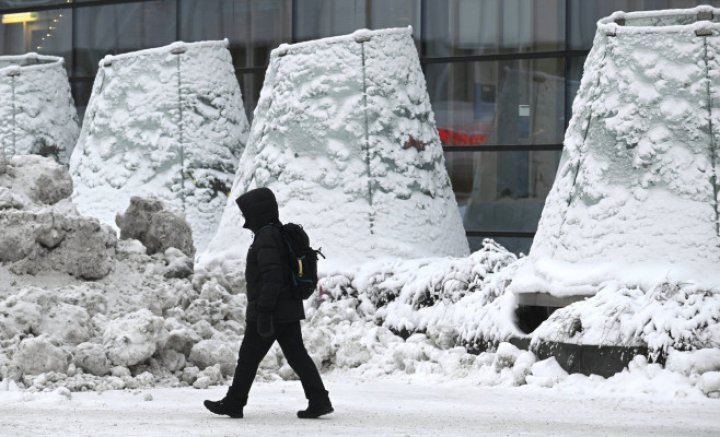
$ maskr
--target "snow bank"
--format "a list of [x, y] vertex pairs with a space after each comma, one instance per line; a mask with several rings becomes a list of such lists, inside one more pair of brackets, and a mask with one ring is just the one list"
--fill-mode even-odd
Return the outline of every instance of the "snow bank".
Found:
[[718, 9], [700, 7], [696, 9], [615, 14], [599, 22], [593, 47], [586, 61], [582, 82], [573, 106], [573, 116], [565, 136], [563, 154], [553, 187], [547, 199], [528, 261], [521, 267], [510, 288], [514, 293], [542, 292], [560, 296], [570, 294], [594, 294], [603, 288], [606, 281], [634, 284], [650, 289], [664, 282], [693, 284], [708, 290], [720, 286], [720, 211], [718, 207], [720, 188], [719, 112], [708, 104], [720, 97], [720, 40], [709, 36], [720, 34], [720, 23], [705, 21], [720, 14]]
[[21, 56], [0, 56], [0, 161], [15, 155], [34, 154], [50, 157], [63, 164], [67, 164], [79, 134], [80, 128], [76, 111], [72, 97], [63, 58], [29, 53]]
[[204, 248], [216, 228], [234, 177], [237, 162], [244, 148], [248, 127], [241, 96], [226, 41], [193, 43], [177, 42], [165, 47], [105, 57], [100, 63], [78, 144], [70, 163], [71, 172], [75, 185], [74, 199], [81, 213], [96, 217], [108, 224], [114, 224], [115, 215], [126, 209], [132, 196], [156, 196], [181, 210], [191, 224], [197, 248]]
[[69, 199], [72, 189], [72, 182], [65, 168], [48, 158], [31, 155], [16, 155], [0, 167], [0, 227], [4, 230], [0, 235], [0, 264], [5, 264], [16, 274], [35, 274], [46, 271], [64, 272], [84, 279], [98, 279], [107, 275], [112, 268], [112, 260], [117, 239], [111, 229], [100, 225], [97, 220], [79, 216]]
[[243, 263], [252, 235], [242, 228], [243, 220], [233, 199], [252, 188], [267, 186], [274, 191], [280, 204], [280, 220], [300, 223], [307, 230], [314, 245], [321, 247], [328, 258], [320, 267], [326, 271], [347, 271], [368, 260], [386, 258], [415, 258], [468, 255], [468, 245], [450, 183], [426, 88], [410, 29], [391, 29], [378, 31], [358, 31], [354, 34], [291, 45], [283, 45], [273, 50], [246, 151], [241, 158], [235, 182], [216, 236], [200, 260], [203, 265]]

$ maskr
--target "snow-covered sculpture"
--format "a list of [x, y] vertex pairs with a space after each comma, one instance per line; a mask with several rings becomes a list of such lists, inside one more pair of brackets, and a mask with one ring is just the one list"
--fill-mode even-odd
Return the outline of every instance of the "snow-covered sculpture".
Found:
[[75, 185], [74, 199], [81, 213], [94, 216], [109, 224], [114, 224], [116, 214], [126, 209], [132, 196], [154, 196], [183, 211], [192, 228], [196, 246], [201, 249], [206, 245], [216, 228], [233, 181], [238, 160], [243, 150], [249, 127], [243, 107], [241, 94], [226, 41], [209, 41], [194, 43], [177, 42], [167, 46], [105, 57], [100, 63], [79, 141], [70, 163], [71, 172]]
[[0, 160], [6, 160], [15, 155], [37, 154], [53, 158], [63, 164], [67, 164], [80, 130], [77, 114], [72, 97], [63, 58], [29, 53], [21, 56], [0, 56]]
[[322, 247], [328, 258], [320, 267], [327, 269], [348, 267], [373, 258], [391, 257], [464, 256], [468, 254], [468, 245], [448, 175], [411, 29], [407, 28], [374, 31], [362, 30], [349, 35], [281, 46], [273, 50], [246, 151], [241, 159], [235, 183], [217, 234], [200, 260], [203, 264], [218, 260], [243, 260], [251, 238], [233, 198], [253, 188], [267, 186], [275, 192], [279, 202], [281, 220], [301, 223], [308, 232], [314, 245]]
[[565, 136], [564, 150], [554, 184], [548, 197], [531, 251], [509, 289], [517, 293], [544, 293], [559, 297], [595, 294], [601, 282], [610, 281], [639, 285], [670, 281], [692, 283], [711, 288], [720, 286], [720, 212], [718, 206], [720, 187], [720, 22], [720, 9], [698, 7], [693, 9], [626, 13], [619, 12], [599, 21], [593, 47], [587, 59], [581, 85], [573, 106], [573, 116]]

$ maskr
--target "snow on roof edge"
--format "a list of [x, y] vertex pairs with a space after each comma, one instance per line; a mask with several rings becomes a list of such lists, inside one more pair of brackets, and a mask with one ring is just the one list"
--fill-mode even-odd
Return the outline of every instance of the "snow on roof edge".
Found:
[[716, 30], [720, 31], [720, 23], [708, 21], [698, 21], [694, 23], [685, 25], [655, 26], [622, 26], [616, 23], [616, 19], [633, 19], [659, 17], [682, 16], [696, 15], [701, 12], [709, 12], [716, 16], [720, 16], [720, 8], [715, 8], [708, 5], [702, 5], [687, 9], [670, 9], [650, 11], [637, 11], [631, 12], [617, 11], [608, 16], [596, 21], [598, 31], [604, 31], [614, 33], [632, 34], [647, 33], [693, 33], [698, 30]]
[[107, 55], [102, 58], [98, 64], [101, 68], [115, 61], [134, 57], [147, 56], [157, 54], [169, 53], [178, 49], [187, 49], [207, 47], [221, 46], [225, 48], [229, 47], [229, 40], [227, 38], [220, 40], [214, 40], [190, 42], [176, 41], [170, 44], [164, 46], [145, 49], [114, 55]]
[[387, 28], [375, 30], [367, 29], [359, 29], [350, 34], [329, 37], [317, 39], [291, 44], [283, 43], [271, 51], [271, 58], [281, 56], [286, 54], [291, 50], [312, 45], [321, 44], [329, 44], [348, 41], [363, 41], [369, 39], [374, 36], [394, 34], [405, 34], [412, 35], [413, 31], [412, 26], [397, 28]]
[[44, 61], [50, 61], [46, 63], [26, 65], [10, 65], [0, 68], [0, 72], [8, 71], [6, 72], [25, 70], [35, 70], [48, 68], [52, 68], [58, 66], [64, 66], [64, 58], [56, 56], [46, 55], [41, 55], [35, 52], [30, 52], [22, 55], [6, 55], [0, 56], [0, 61], [4, 60], [9, 61], [23, 61], [29, 59], [34, 59]]

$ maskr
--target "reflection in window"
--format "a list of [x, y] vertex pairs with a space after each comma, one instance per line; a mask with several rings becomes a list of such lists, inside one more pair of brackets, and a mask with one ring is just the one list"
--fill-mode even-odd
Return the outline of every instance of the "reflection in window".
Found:
[[348, 34], [358, 29], [364, 28], [377, 29], [391, 27], [413, 26], [415, 35], [419, 35], [420, 0], [295, 0], [294, 34], [295, 40], [302, 41], [331, 36]]
[[76, 8], [76, 54], [78, 63], [75, 67], [75, 74], [79, 76], [94, 76], [98, 63], [106, 54], [115, 54], [166, 45], [176, 40], [176, 2], [172, 0], [160, 0], [126, 4]]
[[547, 59], [426, 64], [426, 73], [430, 95], [441, 139], [444, 145], [455, 145], [512, 144], [558, 144], [562, 141], [565, 125], [564, 115], [565, 95], [564, 60], [560, 58]]
[[181, 0], [180, 10], [182, 23], [181, 28], [181, 40], [192, 41], [229, 38], [235, 68], [254, 67], [262, 67], [267, 65], [270, 51], [282, 43], [291, 41], [291, 22], [292, 0], [205, 0], [201, 2], [194, 0]]
[[466, 229], [490, 231], [535, 231], [547, 195], [553, 183], [559, 162], [561, 151], [514, 151], [510, 152], [445, 152], [446, 163]]
[[50, 11], [11, 13], [0, 15], [0, 47], [2, 55], [17, 54], [23, 54], [29, 52], [35, 52], [65, 57], [67, 67], [70, 68], [72, 45], [72, 10], [54, 10]]
[[564, 49], [564, 38], [565, 0], [435, 0], [425, 2], [427, 10], [424, 15], [426, 19], [423, 46], [427, 56], [435, 57], [533, 51], [551, 51]]

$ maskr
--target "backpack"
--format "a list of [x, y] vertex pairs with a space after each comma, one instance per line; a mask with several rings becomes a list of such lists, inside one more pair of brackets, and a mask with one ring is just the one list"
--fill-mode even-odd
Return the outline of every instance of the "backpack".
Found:
[[317, 269], [318, 255], [325, 258], [320, 249], [316, 250], [309, 246], [309, 238], [302, 226], [292, 223], [288, 223], [280, 227], [280, 233], [288, 249], [288, 259], [290, 266], [292, 285], [292, 290], [296, 297], [300, 299], [308, 299], [314, 292], [317, 286], [318, 280]]

